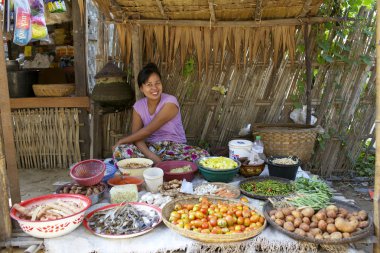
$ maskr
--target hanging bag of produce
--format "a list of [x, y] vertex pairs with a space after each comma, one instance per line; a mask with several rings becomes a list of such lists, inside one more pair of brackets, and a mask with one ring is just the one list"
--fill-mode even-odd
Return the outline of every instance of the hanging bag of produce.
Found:
[[25, 46], [31, 39], [31, 11], [29, 5], [28, 0], [14, 0], [15, 20], [15, 25], [13, 42], [18, 45], [21, 46]]
[[47, 30], [45, 18], [44, 13], [44, 5], [43, 0], [29, 0], [31, 11], [31, 24], [32, 36], [32, 40], [42, 40], [49, 41], [48, 36], [48, 30]]

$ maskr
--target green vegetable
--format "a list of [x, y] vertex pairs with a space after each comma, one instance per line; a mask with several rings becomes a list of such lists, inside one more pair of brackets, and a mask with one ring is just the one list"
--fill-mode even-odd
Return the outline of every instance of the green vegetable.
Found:
[[256, 182], [251, 182], [243, 183], [241, 186], [242, 189], [248, 192], [258, 195], [268, 196], [272, 196], [285, 195], [292, 192], [294, 188], [293, 184], [289, 183], [283, 183], [278, 181], [270, 180], [264, 180], [266, 181]]
[[292, 197], [286, 199], [287, 203], [293, 206], [300, 207], [311, 207], [315, 210], [319, 210], [325, 207], [330, 204], [330, 200], [332, 196], [331, 190], [328, 185], [324, 182], [315, 178], [309, 179], [301, 177], [296, 179], [295, 184], [295, 188], [296, 194]]

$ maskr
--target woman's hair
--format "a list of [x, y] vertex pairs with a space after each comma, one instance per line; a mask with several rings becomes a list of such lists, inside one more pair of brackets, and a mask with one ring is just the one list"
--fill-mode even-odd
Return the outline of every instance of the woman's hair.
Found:
[[154, 63], [148, 63], [148, 64], [144, 66], [142, 70], [139, 72], [138, 77], [138, 86], [141, 87], [143, 83], [145, 83], [151, 75], [152, 74], [154, 73], [158, 75], [160, 78], [161, 80], [161, 75], [156, 64]]

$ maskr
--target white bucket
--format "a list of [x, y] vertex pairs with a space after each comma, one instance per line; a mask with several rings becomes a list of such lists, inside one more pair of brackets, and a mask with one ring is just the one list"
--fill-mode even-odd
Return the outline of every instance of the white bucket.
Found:
[[152, 167], [144, 170], [143, 175], [147, 188], [147, 190], [153, 193], [159, 192], [158, 191], [159, 186], [163, 184], [163, 177], [164, 173], [162, 169], [156, 167]]
[[247, 140], [238, 139], [236, 140], [231, 140], [229, 143], [229, 157], [232, 159], [238, 160], [240, 158], [245, 157], [249, 157], [253, 144], [251, 141]]

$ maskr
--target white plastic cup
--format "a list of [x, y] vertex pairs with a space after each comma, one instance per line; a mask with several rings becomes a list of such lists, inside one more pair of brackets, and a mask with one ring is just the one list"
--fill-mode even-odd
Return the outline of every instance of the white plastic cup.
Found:
[[152, 167], [144, 170], [143, 175], [147, 188], [147, 190], [153, 193], [159, 192], [158, 191], [159, 186], [163, 184], [163, 177], [164, 173], [162, 169], [156, 167]]

